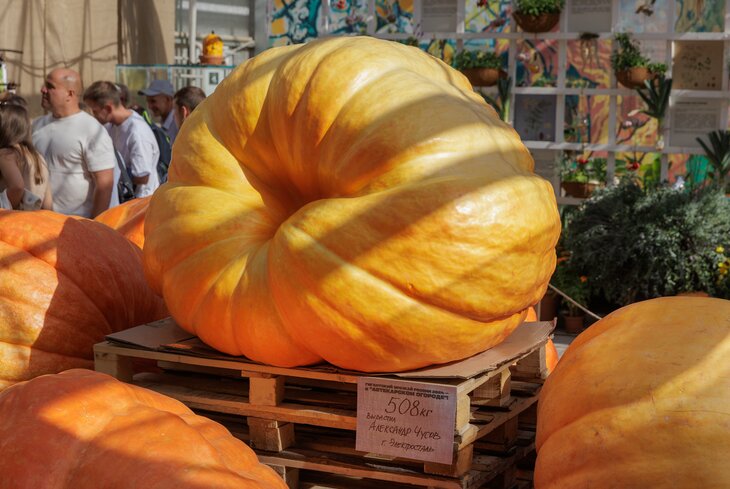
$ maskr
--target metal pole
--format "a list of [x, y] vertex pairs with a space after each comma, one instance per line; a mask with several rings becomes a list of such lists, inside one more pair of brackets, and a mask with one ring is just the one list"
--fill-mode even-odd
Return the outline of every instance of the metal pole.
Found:
[[197, 0], [189, 0], [189, 30], [188, 34], [189, 48], [189, 64], [195, 64], [195, 44], [197, 36], [196, 34], [197, 30]]

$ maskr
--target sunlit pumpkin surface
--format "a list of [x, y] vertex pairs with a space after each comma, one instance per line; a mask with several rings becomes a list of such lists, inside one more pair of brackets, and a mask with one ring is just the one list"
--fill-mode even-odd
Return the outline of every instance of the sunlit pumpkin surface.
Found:
[[103, 340], [105, 335], [164, 317], [168, 314], [162, 301], [148, 286], [142, 268], [141, 251], [118, 233], [99, 223], [85, 219], [69, 217], [49, 211], [24, 212], [16, 211], [0, 211], [0, 390], [13, 383], [48, 373], [55, 373], [73, 367], [91, 368], [93, 364], [93, 345]]
[[669, 297], [637, 303], [620, 309], [594, 324], [573, 341], [548, 379], [540, 395], [537, 437], [538, 454], [535, 471], [536, 489], [632, 488], [717, 489], [730, 488], [730, 304], [728, 300], [688, 297]]
[[151, 196], [130, 200], [120, 205], [111, 208], [98, 215], [94, 220], [101, 222], [116, 230], [141, 249], [144, 245], [144, 220]]
[[282, 366], [305, 365], [325, 360], [341, 367], [365, 371], [397, 371], [464, 358], [500, 343], [525, 317], [526, 309], [543, 295], [555, 263], [554, 247], [561, 227], [551, 184], [533, 174], [533, 160], [513, 129], [501, 121], [461, 74], [416, 48], [370, 37], [329, 39], [268, 50], [237, 68], [183, 125], [175, 144], [168, 183], [155, 192], [145, 221], [145, 272], [154, 288], [161, 291], [175, 320], [208, 344], [224, 352]]
[[235, 438], [221, 425], [194, 413], [178, 401], [151, 391], [120, 382], [107, 375], [88, 370], [74, 369], [59, 374], [42, 376], [13, 386], [0, 393], [0, 487], [17, 489], [131, 489], [144, 488], [167, 489], [286, 489], [286, 484], [269, 468], [259, 463], [255, 454], [241, 441]]

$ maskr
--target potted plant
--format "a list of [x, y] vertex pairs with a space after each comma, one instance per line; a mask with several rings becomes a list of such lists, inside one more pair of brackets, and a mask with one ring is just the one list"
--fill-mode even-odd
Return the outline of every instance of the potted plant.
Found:
[[714, 297], [730, 298], [730, 281], [723, 272], [726, 255], [722, 254], [730, 239], [730, 201], [714, 185], [692, 191], [676, 189], [668, 185], [642, 185], [634, 178], [624, 178], [616, 185], [602, 189], [573, 212], [561, 238], [564, 248], [570, 252], [570, 266], [576, 275], [588, 274], [592, 304], [602, 302], [609, 311], [637, 301], [687, 292], [703, 291]]
[[514, 4], [513, 16], [516, 22], [524, 32], [537, 33], [551, 31], [555, 25], [559, 22], [560, 14], [564, 6], [564, 0], [514, 0]]
[[606, 176], [607, 162], [606, 158], [594, 158], [582, 156], [574, 159], [569, 152], [565, 152], [560, 163], [560, 171], [561, 185], [567, 196], [581, 198], [586, 198], [590, 196], [596, 188], [605, 183]]
[[486, 94], [480, 92], [485, 101], [493, 107], [498, 114], [501, 120], [508, 122], [509, 118], [510, 106], [511, 78], [509, 77], [500, 77], [497, 83], [498, 91], [498, 95], [496, 99]]
[[477, 51], [461, 50], [454, 58], [453, 66], [467, 77], [473, 86], [490, 86], [495, 85], [500, 78], [506, 77], [506, 73], [502, 70], [503, 62], [501, 56], [493, 52], [487, 51]]
[[709, 146], [699, 137], [696, 139], [704, 150], [712, 168], [708, 173], [711, 180], [727, 194], [730, 194], [730, 131], [720, 130], [716, 130], [708, 133]]
[[564, 329], [569, 333], [576, 334], [582, 331], [585, 318], [584, 312], [577, 304], [585, 307], [588, 301], [589, 296], [588, 285], [588, 280], [586, 276], [582, 275], [572, 266], [570, 258], [570, 252], [563, 251], [557, 261], [556, 268], [551, 278], [550, 283], [553, 288], [563, 297], [561, 309], [561, 315]]
[[658, 124], [658, 139], [655, 147], [660, 151], [664, 149], [664, 135], [665, 129], [664, 124], [664, 120], [669, 103], [670, 94], [672, 87], [672, 78], [666, 78], [663, 72], [657, 74], [651, 79], [645, 80], [643, 88], [636, 89], [638, 93], [646, 105], [646, 109], [639, 111], [656, 119]]
[[628, 88], [634, 89], [644, 86], [644, 82], [650, 79], [654, 76], [651, 70], [666, 71], [666, 66], [658, 63], [650, 63], [650, 60], [641, 53], [638, 43], [633, 40], [628, 33], [619, 33], [614, 36], [614, 43], [615, 49], [611, 56], [611, 64], [616, 76], [618, 82]]

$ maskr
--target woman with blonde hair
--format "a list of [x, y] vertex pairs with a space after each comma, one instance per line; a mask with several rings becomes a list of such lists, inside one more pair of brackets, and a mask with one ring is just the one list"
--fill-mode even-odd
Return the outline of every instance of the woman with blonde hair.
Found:
[[48, 168], [43, 158], [35, 149], [32, 142], [30, 119], [27, 110], [20, 104], [10, 103], [1, 100], [0, 105], [0, 208], [9, 208], [19, 210], [52, 209], [52, 201]]

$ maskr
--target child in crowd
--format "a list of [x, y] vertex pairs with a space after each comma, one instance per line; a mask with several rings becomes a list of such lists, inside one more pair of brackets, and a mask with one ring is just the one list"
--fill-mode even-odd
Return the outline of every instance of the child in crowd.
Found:
[[34, 148], [31, 135], [31, 124], [24, 100], [17, 96], [12, 99], [0, 100], [0, 208], [21, 210], [52, 209], [52, 201], [48, 168], [43, 158]]

